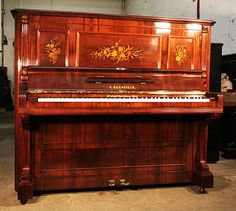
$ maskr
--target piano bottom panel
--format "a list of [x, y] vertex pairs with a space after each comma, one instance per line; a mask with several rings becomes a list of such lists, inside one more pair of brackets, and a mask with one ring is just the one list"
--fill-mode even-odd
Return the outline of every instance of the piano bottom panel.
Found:
[[33, 184], [35, 190], [44, 190], [86, 188], [107, 187], [114, 186], [131, 185], [167, 184], [174, 183], [190, 183], [192, 179], [192, 172], [195, 168], [196, 146], [198, 139], [197, 133], [198, 129], [199, 116], [181, 115], [153, 115], [135, 116], [123, 115], [119, 116], [107, 115], [94, 115], [90, 116], [40, 116], [32, 118], [33, 128], [31, 138], [33, 148], [34, 166], [34, 179]]
[[[192, 183], [192, 171], [187, 171], [161, 172], [157, 171], [155, 172], [149, 171], [147, 172], [137, 173], [133, 173], [129, 175], [125, 174], [115, 174], [104, 176], [100, 174], [95, 175], [91, 176], [81, 176], [81, 171], [79, 176], [65, 177], [45, 177], [35, 178], [34, 185], [34, 191], [57, 190], [64, 190], [87, 189], [101, 188], [124, 187], [128, 187], [141, 186], [152, 185], [171, 184], [175, 184]], [[123, 181], [122, 180], [126, 181], [124, 185], [119, 181]], [[109, 181], [114, 180], [114, 185]]]

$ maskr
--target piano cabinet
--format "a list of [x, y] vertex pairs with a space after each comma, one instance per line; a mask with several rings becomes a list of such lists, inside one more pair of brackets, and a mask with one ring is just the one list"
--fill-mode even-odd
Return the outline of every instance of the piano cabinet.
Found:
[[22, 153], [16, 156], [21, 158], [20, 164], [29, 167], [22, 169], [22, 172], [17, 171], [17, 189], [21, 202], [24, 203], [24, 199], [33, 198], [33, 191], [58, 190], [92, 188], [99, 187], [103, 188], [163, 184], [182, 184], [189, 183], [200, 186], [202, 192], [213, 186], [213, 176], [209, 170], [205, 162], [206, 158], [207, 132], [206, 122], [209, 117], [208, 115], [83, 115], [63, 116], [59, 115], [51, 116], [32, 116], [22, 118], [22, 133], [20, 141], [16, 147], [22, 147]]
[[223, 98], [220, 93], [209, 93], [210, 65], [210, 40], [212, 21], [184, 19], [113, 15], [46, 11], [18, 9], [12, 11], [16, 23], [15, 98], [15, 189], [22, 205], [38, 191], [45, 191], [96, 188], [118, 188], [166, 184], [188, 184], [198, 185], [202, 194], [206, 188], [213, 187], [213, 176], [206, 163], [208, 128], [209, 122], [219, 117], [223, 110]]

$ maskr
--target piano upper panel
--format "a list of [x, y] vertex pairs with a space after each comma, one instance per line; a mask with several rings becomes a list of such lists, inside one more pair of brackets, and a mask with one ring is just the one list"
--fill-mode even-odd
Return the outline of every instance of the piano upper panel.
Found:
[[[202, 33], [208, 34], [209, 26], [204, 26], [204, 32], [202, 24], [194, 23], [199, 27], [191, 30], [192, 23], [172, 23], [172, 19], [168, 22], [150, 21], [136, 21], [122, 20], [115, 20], [95, 18], [78, 18], [84, 21], [76, 20], [68, 23], [58, 22], [56, 18], [52, 19], [55, 26], [51, 27], [48, 17], [43, 17], [39, 23], [37, 28], [35, 28], [33, 33], [37, 34], [37, 46], [41, 49], [36, 53], [37, 61], [37, 65], [44, 66], [64, 66], [91, 67], [101, 67], [148, 68], [157, 69], [206, 70], [206, 64], [204, 60], [205, 55], [201, 48], [207, 48], [204, 43], [205, 39], [209, 39], [209, 37], [202, 36]], [[61, 29], [58, 25], [62, 25]]]
[[[24, 10], [21, 9], [12, 11], [16, 20], [17, 33], [16, 38], [22, 42], [16, 42], [17, 50], [17, 71], [16, 80], [18, 84], [19, 72], [23, 66], [62, 67], [73, 67], [82, 68], [86, 67], [95, 68], [139, 68], [163, 70], [178, 71], [185, 71], [191, 74], [195, 71], [201, 71], [205, 78], [205, 90], [209, 89], [209, 59], [211, 26], [215, 22], [209, 21], [186, 19], [162, 18], [151, 17], [108, 15], [81, 13], [59, 12]], [[199, 85], [194, 83], [193, 85]]]

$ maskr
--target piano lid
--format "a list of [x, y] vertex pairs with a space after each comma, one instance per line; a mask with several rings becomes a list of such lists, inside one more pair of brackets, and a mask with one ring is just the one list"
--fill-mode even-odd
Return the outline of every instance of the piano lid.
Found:
[[78, 12], [62, 11], [44, 10], [24, 9], [20, 8], [16, 8], [16, 9], [11, 10], [11, 15], [15, 18], [19, 15], [25, 14], [30, 15], [51, 16], [68, 17], [72, 17], [76, 18], [80, 17], [89, 18], [95, 18], [114, 19], [133, 20], [140, 21], [147, 20], [152, 22], [163, 21], [161, 22], [166, 22], [171, 20], [171, 22], [186, 23], [193, 23], [198, 22], [202, 24], [213, 25], [215, 24], [215, 21], [211, 20], [205, 20], [186, 18], [171, 18], [163, 17], [147, 16], [127, 15], [104, 14], [98, 13]]

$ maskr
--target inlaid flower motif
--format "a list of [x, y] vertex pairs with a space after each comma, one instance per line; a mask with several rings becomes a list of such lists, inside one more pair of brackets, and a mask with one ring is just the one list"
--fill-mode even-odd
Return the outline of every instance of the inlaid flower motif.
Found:
[[45, 49], [48, 55], [48, 60], [49, 58], [50, 63], [55, 64], [56, 64], [57, 60], [58, 60], [59, 56], [61, 53], [60, 43], [58, 43], [56, 42], [57, 38], [57, 37], [55, 37], [49, 41], [51, 42], [47, 44], [46, 45]]
[[92, 51], [90, 54], [91, 57], [97, 59], [109, 59], [116, 62], [117, 63], [125, 61], [136, 60], [134, 59], [140, 60], [144, 59], [146, 57], [145, 54], [146, 54], [145, 50], [141, 49], [138, 49], [134, 46], [127, 45], [125, 46], [121, 46], [120, 44], [121, 40], [117, 41], [114, 46], [107, 46], [103, 47], [96, 51]]
[[183, 44], [179, 44], [176, 46], [175, 53], [175, 57], [176, 55], [175, 59], [178, 65], [180, 65], [187, 59], [188, 55], [188, 53], [186, 48]]

